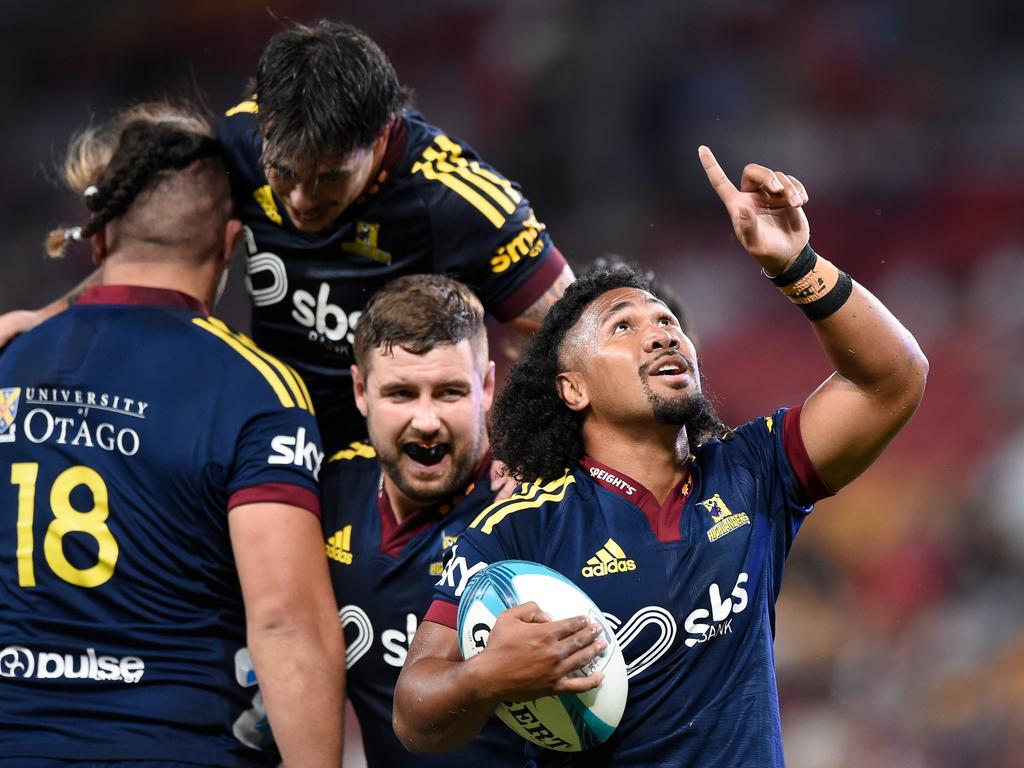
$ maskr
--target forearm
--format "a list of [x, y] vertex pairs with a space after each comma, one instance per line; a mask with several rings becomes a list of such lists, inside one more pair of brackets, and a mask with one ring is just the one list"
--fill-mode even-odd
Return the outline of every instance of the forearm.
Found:
[[811, 323], [823, 350], [838, 374], [850, 382], [869, 398], [890, 402], [894, 405], [917, 403], [923, 391], [927, 368], [927, 362], [916, 340], [876, 297], [854, 282], [850, 298], [830, 317]]
[[102, 267], [98, 267], [80, 283], [64, 295], [36, 311], [40, 317], [40, 321], [45, 320], [65, 310], [75, 303], [87, 288], [101, 282], [102, 272]]
[[288, 621], [262, 626], [250, 626], [248, 642], [274, 737], [286, 765], [316, 768], [338, 768], [341, 761], [343, 735], [344, 645], [339, 622], [332, 612], [327, 621], [294, 623]]
[[482, 659], [478, 656], [468, 661], [452, 661], [436, 658], [423, 658], [404, 666], [395, 690], [393, 723], [396, 735], [408, 751], [417, 753], [424, 752], [436, 753], [453, 751], [463, 746], [473, 738], [501, 700], [485, 694], [476, 667]]

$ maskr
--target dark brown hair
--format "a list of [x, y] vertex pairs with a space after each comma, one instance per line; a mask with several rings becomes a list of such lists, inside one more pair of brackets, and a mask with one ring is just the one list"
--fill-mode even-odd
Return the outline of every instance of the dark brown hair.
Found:
[[424, 354], [441, 344], [455, 345], [464, 340], [469, 341], [482, 374], [488, 362], [488, 345], [482, 305], [474, 293], [462, 283], [441, 275], [420, 274], [399, 277], [374, 294], [358, 322], [354, 339], [355, 362], [363, 369], [364, 380], [368, 371], [371, 354], [376, 349], [388, 355], [395, 345], [413, 354]]

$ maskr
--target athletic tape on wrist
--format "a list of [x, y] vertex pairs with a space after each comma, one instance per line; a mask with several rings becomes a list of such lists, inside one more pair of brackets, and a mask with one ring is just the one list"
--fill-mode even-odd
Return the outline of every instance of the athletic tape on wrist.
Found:
[[852, 292], [852, 280], [847, 274], [816, 254], [808, 243], [802, 250], [793, 264], [777, 276], [769, 276], [762, 271], [810, 320], [820, 320], [829, 316], [839, 309], [849, 298]]

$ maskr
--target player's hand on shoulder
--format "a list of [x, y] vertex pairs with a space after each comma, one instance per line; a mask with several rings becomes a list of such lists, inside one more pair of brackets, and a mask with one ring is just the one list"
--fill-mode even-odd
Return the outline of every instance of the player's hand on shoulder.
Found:
[[0, 350], [17, 336], [33, 329], [44, 319], [38, 311], [28, 310], [12, 310], [0, 315]]
[[489, 636], [486, 649], [478, 656], [482, 679], [488, 681], [491, 694], [504, 701], [524, 701], [558, 693], [580, 693], [597, 687], [602, 679], [602, 672], [596, 672], [588, 676], [569, 676], [588, 663], [605, 649], [606, 643], [601, 637], [601, 628], [583, 616], [554, 621], [532, 601], [504, 611], [499, 615]]
[[744, 167], [739, 190], [729, 179], [708, 147], [702, 145], [697, 152], [709, 181], [728, 211], [737, 238], [750, 255], [754, 257], [769, 275], [780, 274], [797, 257], [809, 239], [809, 224], [802, 207], [810, 199], [802, 183], [794, 176], [756, 164], [749, 164]]
[[495, 501], [503, 500], [511, 496], [519, 483], [508, 471], [506, 467], [501, 461], [496, 460], [492, 462], [489, 473], [491, 491], [495, 492]]

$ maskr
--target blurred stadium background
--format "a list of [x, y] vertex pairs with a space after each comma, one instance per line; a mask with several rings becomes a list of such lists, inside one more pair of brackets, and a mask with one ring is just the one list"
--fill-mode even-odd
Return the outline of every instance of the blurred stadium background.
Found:
[[[1007, 768], [1024, 765], [1024, 299], [1024, 6], [1010, 0], [891, 2], [872, 0], [719, 2], [535, 0], [360, 3], [274, 0], [272, 10], [292, 19], [341, 18], [363, 27], [387, 50], [427, 117], [470, 143], [503, 172], [522, 182], [540, 217], [577, 270], [597, 256], [615, 252], [653, 267], [684, 299], [698, 331], [706, 376], [727, 420], [737, 424], [799, 400], [829, 372], [805, 322], [761, 277], [736, 242], [695, 156], [698, 144], [708, 143], [734, 180], [750, 160], [791, 172], [806, 182], [815, 248], [874, 290], [916, 334], [932, 363], [923, 409], [880, 462], [838, 497], [822, 503], [800, 535], [790, 558], [778, 611], [777, 658], [787, 758], [791, 768]], [[57, 161], [73, 128], [132, 99], [200, 90], [216, 112], [240, 100], [262, 45], [279, 26], [261, 3], [242, 0], [157, 2], [3, 3], [5, 38], [0, 58], [2, 271], [0, 309], [39, 306], [73, 285], [92, 269], [83, 248], [59, 263], [43, 259], [41, 243], [50, 225], [79, 221], [85, 209], [55, 182]], [[238, 269], [221, 316], [246, 329], [246, 303]]]

